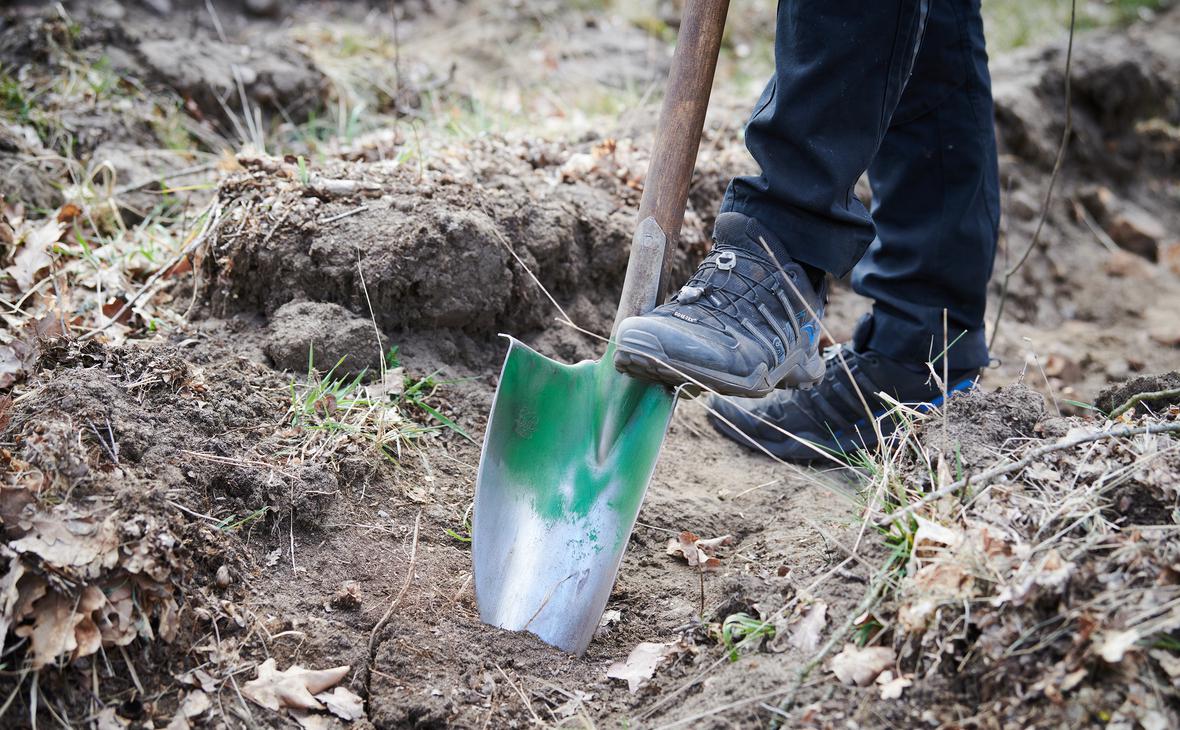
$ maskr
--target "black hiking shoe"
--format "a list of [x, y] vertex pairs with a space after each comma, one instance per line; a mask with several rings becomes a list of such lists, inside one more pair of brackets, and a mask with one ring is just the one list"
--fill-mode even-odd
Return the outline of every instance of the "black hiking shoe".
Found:
[[[943, 399], [941, 390], [928, 373], [869, 350], [860, 353], [851, 347], [829, 348], [827, 371], [821, 382], [809, 391], [780, 392], [761, 399], [739, 398], [712, 398], [709, 420], [721, 434], [753, 450], [765, 450], [784, 460], [811, 461], [823, 458], [824, 452], [840, 457], [862, 448], [874, 448], [877, 443], [877, 435], [854, 388], [850, 386], [848, 374], [835, 355], [839, 351], [880, 427], [883, 436], [888, 436], [896, 427], [894, 420], [884, 416], [891, 407], [876, 394], [883, 391], [898, 401], [923, 411], [940, 405]], [[950, 371], [947, 386], [948, 396], [973, 388], [979, 370]]]
[[[677, 386], [694, 381], [723, 395], [764, 396], [778, 387], [809, 387], [824, 375], [824, 362], [818, 350], [818, 324], [807, 309], [822, 317], [826, 284], [820, 284], [818, 293], [801, 265], [790, 260], [773, 263], [758, 238], [773, 242], [772, 234], [753, 219], [735, 212], [719, 215], [714, 230], [714, 247], [687, 284], [667, 303], [646, 314], [625, 319], [618, 328], [615, 368], [632, 376]], [[694, 384], [686, 388], [690, 393], [700, 389]]]

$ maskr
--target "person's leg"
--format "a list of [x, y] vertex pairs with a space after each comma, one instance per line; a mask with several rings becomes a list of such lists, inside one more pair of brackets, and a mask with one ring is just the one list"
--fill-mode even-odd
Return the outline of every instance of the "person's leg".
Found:
[[[943, 350], [942, 311], [948, 311], [950, 382], [945, 385], [952, 391], [967, 389], [988, 358], [982, 327], [987, 283], [991, 275], [998, 222], [998, 181], [990, 86], [978, 0], [941, 0], [932, 6], [915, 68], [869, 172], [874, 193], [873, 216], [878, 236], [852, 274], [855, 290], [875, 299], [874, 313], [863, 320], [842, 356], [877, 418], [889, 407], [873, 394], [883, 390], [900, 402], [938, 404], [942, 389], [928, 375], [926, 364]], [[876, 434], [842, 366], [830, 363], [824, 379], [810, 392], [781, 392], [759, 400], [716, 400], [714, 425], [725, 435], [747, 446], [769, 450], [784, 458], [811, 460], [821, 453], [784, 434], [783, 430], [830, 450], [843, 451], [876, 444]], [[884, 434], [893, 428], [890, 418], [881, 421]]]
[[943, 309], [947, 314], [950, 370], [985, 368], [989, 359], [984, 332], [986, 295], [996, 250], [999, 216], [999, 188], [991, 90], [979, 0], [942, 0], [932, 12], [914, 72], [883, 142], [868, 171], [873, 193], [872, 215], [878, 235], [852, 273], [854, 290], [875, 300], [873, 314], [858, 326], [856, 344], [898, 360], [922, 365], [943, 351]]
[[927, 0], [878, 0], [871, 2], [827, 2], [812, 0], [781, 0], [778, 7], [775, 42], [775, 75], [766, 88], [745, 130], [746, 145], [761, 169], [761, 175], [733, 179], [720, 210], [744, 213], [778, 234], [784, 250], [775, 253], [843, 277], [862, 256], [875, 235], [869, 213], [853, 193], [855, 184], [877, 154], [914, 64], [929, 8]]
[[857, 3], [781, 0], [776, 18], [776, 71], [746, 129], [747, 146], [763, 170], [760, 176], [735, 179], [728, 190], [714, 232], [715, 247], [690, 281], [667, 303], [649, 313], [624, 320], [616, 331], [615, 367], [631, 375], [675, 385], [695, 381], [726, 395], [761, 396], [778, 387], [807, 387], [820, 379], [825, 368], [818, 349], [816, 316], [822, 314], [824, 295], [823, 271], [846, 274], [871, 242], [874, 233], [868, 213], [852, 193], [856, 181], [869, 165], [884, 136], [916, 57], [928, 9], [928, 0], [877, 0]]

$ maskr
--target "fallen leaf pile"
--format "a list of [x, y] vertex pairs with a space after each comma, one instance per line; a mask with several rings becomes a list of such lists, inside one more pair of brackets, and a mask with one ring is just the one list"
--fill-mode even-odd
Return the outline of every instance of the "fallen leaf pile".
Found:
[[669, 538], [666, 548], [666, 554], [683, 557], [690, 567], [696, 567], [704, 571], [712, 571], [720, 567], [721, 561], [714, 554], [718, 547], [732, 544], [732, 536], [728, 535], [709, 539], [703, 539], [689, 531], [682, 531], [677, 538]]
[[171, 580], [178, 567], [178, 540], [163, 523], [147, 513], [128, 514], [107, 507], [86, 512], [76, 505], [43, 503], [37, 490], [46, 483], [35, 468], [0, 449], [0, 470], [8, 475], [7, 483], [0, 483], [0, 518], [3, 522], [4, 543], [0, 544], [0, 559], [5, 567], [0, 583], [0, 639], [6, 649], [21, 639], [29, 640], [25, 655], [33, 669], [94, 654], [101, 648], [125, 646], [138, 639], [172, 641], [177, 633], [180, 610]]
[[[168, 303], [170, 295], [162, 289], [173, 279], [193, 269], [190, 257], [173, 258], [204, 229], [199, 225], [188, 230], [170, 230], [158, 225], [127, 227], [113, 199], [83, 185], [66, 185], [62, 194], [67, 200], [45, 218], [26, 210], [22, 204], [6, 204], [0, 197], [0, 296], [21, 306], [0, 309], [0, 389], [26, 377], [31, 370], [29, 352], [37, 338], [70, 330], [76, 334], [101, 328], [105, 340], [119, 341], [155, 320], [176, 320], [176, 316], [159, 305]], [[158, 271], [169, 259], [178, 262], [167, 271]], [[143, 287], [150, 282], [156, 284], [149, 292]]]
[[[898, 698], [911, 682], [946, 672], [950, 666], [981, 703], [1008, 703], [1017, 717], [1040, 702], [1054, 708], [1069, 700], [1095, 713], [1104, 712], [1118, 727], [1175, 727], [1180, 718], [1180, 655], [1175, 638], [1180, 630], [1180, 485], [1173, 476], [1180, 471], [1180, 448], [1174, 438], [1163, 434], [1097, 441], [1082, 448], [1046, 453], [1018, 472], [973, 487], [973, 499], [932, 504], [906, 526], [912, 550], [891, 609], [875, 613], [894, 646], [859, 649], [851, 645], [831, 660], [830, 669], [844, 682], [864, 687], [878, 681], [883, 699]], [[1076, 419], [1045, 440], [1027, 439], [1005, 458], [1015, 460], [1036, 447], [1093, 432], [1100, 426]], [[1152, 422], [1175, 422], [1180, 416], [1168, 409]], [[1028, 688], [1019, 699], [1011, 694], [1013, 686]], [[899, 527], [892, 526], [894, 538], [904, 537]]]

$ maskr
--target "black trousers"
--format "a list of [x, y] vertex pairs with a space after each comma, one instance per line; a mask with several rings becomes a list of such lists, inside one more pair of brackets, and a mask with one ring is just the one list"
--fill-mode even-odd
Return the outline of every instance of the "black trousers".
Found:
[[[780, 0], [777, 16], [774, 78], [769, 82], [746, 129], [746, 145], [761, 168], [761, 175], [733, 179], [721, 208], [753, 216], [780, 236], [786, 249], [777, 253], [842, 276], [851, 271], [854, 290], [875, 300], [873, 313], [858, 324], [856, 343], [900, 360], [929, 361], [943, 351], [943, 309], [948, 310], [950, 369], [983, 367], [989, 360], [983, 329], [987, 284], [992, 272], [998, 231], [999, 191], [991, 90], [979, 0], [874, 0], [867, 2]], [[867, 169], [873, 194], [872, 215], [852, 193], [856, 182]]]

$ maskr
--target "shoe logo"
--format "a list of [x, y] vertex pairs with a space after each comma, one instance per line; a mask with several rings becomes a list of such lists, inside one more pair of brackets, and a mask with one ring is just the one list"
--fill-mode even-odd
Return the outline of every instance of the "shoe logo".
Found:
[[773, 340], [773, 346], [777, 357], [781, 360], [785, 358], [785, 349], [783, 343], [779, 337], [775, 337]]
[[679, 311], [675, 311], [671, 313], [675, 317], [688, 322], [695, 324], [699, 322], [699, 319], [690, 316]]
[[809, 322], [800, 329], [807, 334], [809, 345], [809, 347], [815, 345], [817, 337], [816, 326], [813, 322]]

